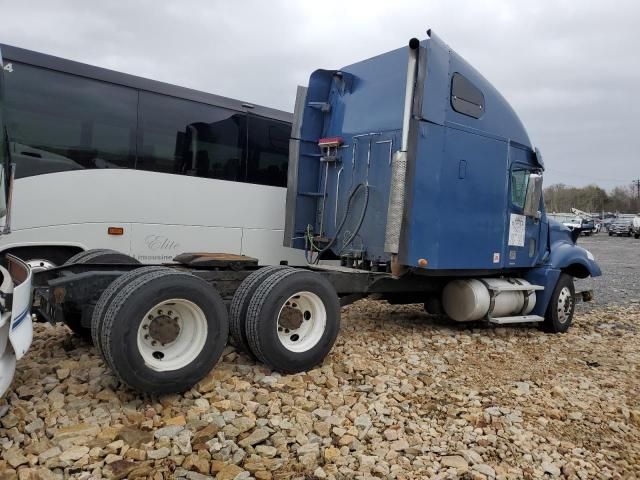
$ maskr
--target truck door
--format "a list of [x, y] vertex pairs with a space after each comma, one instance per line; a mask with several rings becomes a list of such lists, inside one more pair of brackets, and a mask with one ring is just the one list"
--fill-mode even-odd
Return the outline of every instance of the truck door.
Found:
[[510, 267], [530, 267], [534, 265], [539, 255], [541, 224], [539, 219], [524, 215], [524, 208], [529, 178], [533, 168], [528, 164], [516, 162], [511, 164], [510, 173], [508, 208], [506, 247], [504, 265]]

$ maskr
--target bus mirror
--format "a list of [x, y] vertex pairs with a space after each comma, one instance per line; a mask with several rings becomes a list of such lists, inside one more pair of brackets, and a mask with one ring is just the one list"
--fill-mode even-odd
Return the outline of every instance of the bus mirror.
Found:
[[540, 213], [539, 209], [542, 193], [542, 175], [531, 173], [529, 177], [524, 208], [524, 215], [530, 217], [539, 218]]

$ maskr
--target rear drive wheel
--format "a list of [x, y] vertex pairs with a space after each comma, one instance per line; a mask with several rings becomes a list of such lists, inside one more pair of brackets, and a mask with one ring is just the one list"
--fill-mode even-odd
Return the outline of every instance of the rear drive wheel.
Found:
[[[138, 260], [130, 256], [114, 250], [106, 249], [93, 249], [81, 252], [69, 258], [63, 265], [82, 264], [140, 264]], [[93, 342], [90, 325], [82, 325], [82, 312], [76, 309], [72, 310], [66, 309], [64, 312], [65, 324], [75, 333], [80, 337], [92, 343]]]
[[543, 324], [544, 330], [551, 333], [557, 333], [566, 332], [572, 323], [575, 307], [575, 290], [573, 277], [567, 274], [562, 273], [559, 278], [549, 303]]
[[98, 351], [102, 356], [101, 334], [103, 321], [105, 313], [111, 302], [122, 288], [137, 278], [147, 274], [147, 273], [160, 271], [166, 274], [172, 273], [177, 274], [186, 274], [185, 272], [160, 266], [150, 266], [139, 268], [126, 273], [115, 279], [103, 292], [99, 298], [93, 311], [91, 322], [91, 334], [92, 342]]
[[202, 379], [218, 361], [226, 344], [228, 335], [228, 319], [225, 306], [218, 292], [202, 279], [189, 274], [177, 275], [167, 268], [168, 271], [153, 271], [132, 280], [117, 293], [108, 305], [102, 322], [100, 339], [105, 359], [114, 372], [125, 384], [141, 392], [158, 394], [185, 391]]
[[246, 333], [246, 319], [248, 307], [253, 295], [258, 287], [265, 281], [265, 279], [276, 272], [286, 269], [291, 267], [277, 265], [265, 267], [255, 271], [246, 277], [234, 294], [229, 309], [229, 323], [230, 337], [234, 345], [252, 358], [254, 357], [249, 344]]
[[273, 273], [263, 281], [256, 290], [249, 304], [246, 320], [246, 332], [248, 341], [252, 351], [259, 360], [277, 370], [288, 373], [298, 372], [308, 370], [322, 361], [330, 351], [336, 339], [340, 325], [340, 306], [339, 299], [332, 285], [322, 276], [316, 273], [303, 270], [287, 269]]

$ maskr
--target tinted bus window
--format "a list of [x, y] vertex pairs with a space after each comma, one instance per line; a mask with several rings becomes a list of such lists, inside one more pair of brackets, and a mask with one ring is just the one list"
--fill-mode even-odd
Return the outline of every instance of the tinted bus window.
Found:
[[10, 134], [12, 155], [17, 165], [17, 178], [52, 172], [92, 168], [133, 168], [135, 161], [135, 136], [137, 117], [137, 91], [129, 88], [32, 66], [13, 62], [12, 72], [6, 72], [6, 91], [7, 121]]
[[291, 125], [285, 122], [254, 116], [249, 116], [249, 146], [247, 168], [247, 179], [249, 183], [286, 187], [287, 181], [288, 151], [291, 129]]
[[236, 181], [244, 181], [243, 166], [245, 162], [246, 140], [246, 114], [222, 108], [147, 92], [140, 92], [140, 122], [139, 155], [137, 168], [168, 173], [182, 174]]

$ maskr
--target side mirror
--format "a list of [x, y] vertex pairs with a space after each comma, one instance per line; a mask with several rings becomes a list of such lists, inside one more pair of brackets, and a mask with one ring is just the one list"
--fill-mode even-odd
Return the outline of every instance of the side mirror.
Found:
[[541, 174], [532, 174], [529, 177], [524, 208], [524, 215], [530, 217], [539, 218], [540, 214], [539, 209], [542, 193], [542, 182], [543, 178]]

